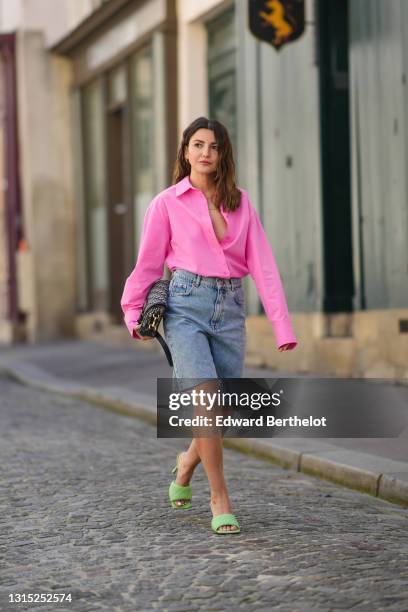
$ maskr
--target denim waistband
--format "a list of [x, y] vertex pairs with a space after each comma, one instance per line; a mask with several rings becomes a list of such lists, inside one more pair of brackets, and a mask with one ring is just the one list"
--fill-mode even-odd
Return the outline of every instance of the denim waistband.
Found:
[[172, 278], [183, 279], [187, 281], [192, 282], [195, 286], [199, 286], [201, 284], [212, 287], [227, 287], [232, 289], [237, 287], [241, 287], [242, 283], [241, 278], [226, 278], [212, 277], [200, 275], [183, 269], [175, 269], [172, 273]]

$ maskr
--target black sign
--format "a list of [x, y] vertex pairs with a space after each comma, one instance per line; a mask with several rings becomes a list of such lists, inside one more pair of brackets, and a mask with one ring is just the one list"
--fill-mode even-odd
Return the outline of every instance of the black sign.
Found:
[[339, 438], [400, 438], [408, 428], [408, 413], [407, 409], [408, 387], [391, 384], [389, 380], [373, 379], [345, 379], [288, 377], [284, 378], [227, 378], [211, 379], [187, 378], [157, 378], [157, 438], [213, 437], [218, 436], [256, 438], [289, 437]]
[[274, 46], [276, 50], [280, 50], [283, 45], [296, 39], [304, 32], [305, 22], [304, 0], [249, 0], [249, 28], [253, 35], [261, 40], [269, 43]]

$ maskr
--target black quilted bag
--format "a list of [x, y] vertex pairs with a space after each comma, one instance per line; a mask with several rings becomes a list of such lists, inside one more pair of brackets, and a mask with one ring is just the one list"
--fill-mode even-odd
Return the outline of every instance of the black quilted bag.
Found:
[[170, 281], [166, 280], [159, 280], [153, 284], [147, 296], [140, 315], [138, 322], [140, 326], [138, 333], [143, 336], [149, 336], [157, 339], [160, 343], [165, 353], [167, 359], [170, 366], [173, 367], [173, 363], [171, 354], [167, 344], [164, 339], [158, 331], [159, 326], [167, 306], [169, 287]]

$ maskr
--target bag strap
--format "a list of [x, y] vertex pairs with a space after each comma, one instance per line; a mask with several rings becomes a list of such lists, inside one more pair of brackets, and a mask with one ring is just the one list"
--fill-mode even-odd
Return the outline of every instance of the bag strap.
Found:
[[157, 331], [155, 336], [161, 345], [165, 353], [168, 362], [171, 368], [172, 366], [173, 368], [173, 362], [170, 350], [166, 342], [159, 332], [158, 333]]

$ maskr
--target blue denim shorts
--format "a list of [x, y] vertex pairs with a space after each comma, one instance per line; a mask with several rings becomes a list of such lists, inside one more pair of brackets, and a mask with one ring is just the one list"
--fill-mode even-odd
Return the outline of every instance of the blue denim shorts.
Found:
[[246, 337], [245, 317], [246, 313], [244, 292], [241, 280], [237, 278], [225, 279], [203, 276], [181, 269], [175, 269], [170, 282], [167, 309], [163, 319], [163, 327], [166, 341], [171, 351], [174, 365], [173, 378], [201, 379], [224, 378], [241, 378], [243, 373]]

